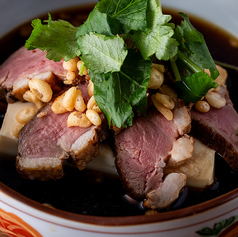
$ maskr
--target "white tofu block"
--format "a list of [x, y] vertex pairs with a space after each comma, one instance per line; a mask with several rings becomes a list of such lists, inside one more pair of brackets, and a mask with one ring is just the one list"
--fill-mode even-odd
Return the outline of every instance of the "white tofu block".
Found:
[[179, 173], [183, 173], [188, 176], [187, 177], [187, 185], [191, 187], [200, 188], [204, 188], [209, 185], [211, 185], [214, 181], [214, 175], [215, 155], [215, 151], [202, 144], [199, 140], [195, 139], [194, 138], [195, 141], [193, 154], [192, 156], [185, 164], [175, 168], [169, 168], [165, 167], [164, 172], [167, 174], [174, 172]]
[[17, 114], [22, 110], [26, 108], [32, 107], [36, 108], [34, 104], [29, 102], [21, 102], [19, 101], [8, 105], [7, 109], [2, 126], [0, 132], [0, 153], [5, 154], [11, 156], [17, 156], [18, 139], [14, 137], [12, 133], [12, 129], [19, 124], [15, 119]]
[[[8, 106], [4, 119], [0, 132], [0, 153], [14, 158], [17, 156], [18, 144], [18, 139], [14, 137], [12, 133], [12, 129], [17, 125], [19, 124], [15, 119], [17, 114], [22, 110], [29, 107], [34, 107], [35, 109], [35, 104], [28, 102], [21, 102], [19, 101], [12, 104], [8, 104]], [[96, 170], [110, 174], [114, 175], [118, 175], [115, 167], [113, 151], [108, 143], [103, 143], [99, 145], [99, 154], [94, 160], [90, 162], [87, 166], [88, 169]]]
[[118, 175], [117, 171], [116, 171], [114, 155], [109, 143], [102, 143], [100, 144], [99, 145], [99, 153], [97, 157], [93, 160], [87, 164], [87, 168], [92, 170], [96, 170], [109, 174], [114, 175]]

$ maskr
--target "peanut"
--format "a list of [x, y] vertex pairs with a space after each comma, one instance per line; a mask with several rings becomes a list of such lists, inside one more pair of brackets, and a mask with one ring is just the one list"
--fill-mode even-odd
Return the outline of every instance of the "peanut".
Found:
[[63, 98], [62, 102], [62, 106], [68, 110], [68, 111], [72, 111], [74, 109], [75, 105], [75, 103], [77, 95], [77, 89], [76, 87], [72, 87], [66, 91]]
[[205, 101], [198, 101], [195, 105], [195, 109], [200, 112], [204, 113], [209, 111], [210, 109], [210, 105]]
[[98, 113], [96, 111], [92, 110], [87, 110], [86, 113], [87, 118], [89, 119], [92, 124], [97, 126], [101, 124], [101, 122], [102, 122], [100, 117]]
[[53, 92], [49, 84], [46, 82], [42, 80], [38, 79], [31, 79], [29, 82], [29, 87], [33, 94], [40, 100], [44, 102], [49, 102], [52, 98]]
[[16, 120], [20, 123], [25, 124], [29, 122], [31, 118], [35, 115], [36, 112], [34, 108], [26, 108], [22, 110], [16, 115]]
[[96, 111], [97, 113], [101, 113], [101, 111], [96, 102], [94, 98], [94, 96], [92, 96], [89, 100], [87, 104], [87, 109]]
[[159, 102], [164, 106], [169, 109], [174, 109], [175, 105], [174, 101], [167, 95], [162, 94], [160, 93], [156, 93], [155, 95], [155, 99]]
[[205, 97], [206, 100], [212, 107], [217, 108], [221, 108], [225, 106], [226, 104], [226, 99], [224, 98], [219, 94], [215, 92], [211, 91], [210, 93], [209, 91]]
[[159, 71], [156, 69], [152, 67], [151, 74], [148, 84], [148, 88], [153, 89], [157, 89], [163, 84], [164, 80], [164, 74]]
[[82, 113], [77, 111], [75, 111], [71, 113], [70, 114], [68, 117], [67, 122], [67, 126], [70, 127], [75, 126], [84, 127], [88, 127], [92, 125], [92, 124], [85, 114]]
[[169, 109], [164, 106], [159, 102], [156, 100], [155, 95], [152, 95], [151, 98], [154, 105], [161, 114], [163, 114], [166, 119], [170, 121], [173, 120], [173, 112]]
[[92, 81], [90, 79], [88, 86], [87, 90], [88, 88], [88, 94], [91, 98], [94, 94], [94, 86]]
[[80, 90], [77, 90], [77, 94], [75, 104], [75, 109], [80, 112], [84, 112], [87, 107], [82, 96], [82, 94]]
[[63, 68], [69, 71], [75, 71], [73, 70], [77, 69], [77, 64], [79, 60], [78, 56], [77, 58], [76, 56], [75, 58], [70, 60], [66, 62], [65, 60], [63, 63]]
[[39, 110], [44, 104], [41, 100], [40, 100], [29, 90], [27, 91], [23, 94], [24, 101], [25, 99], [26, 101], [34, 103], [37, 109]]

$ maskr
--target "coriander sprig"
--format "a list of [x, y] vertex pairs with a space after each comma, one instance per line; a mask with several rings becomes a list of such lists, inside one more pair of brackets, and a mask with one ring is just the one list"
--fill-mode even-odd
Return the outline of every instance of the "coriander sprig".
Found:
[[[67, 61], [77, 56], [83, 61], [82, 70], [86, 67], [94, 84], [94, 94], [96, 102], [108, 121], [109, 126], [112, 123], [118, 127], [131, 126], [134, 113], [146, 114], [147, 104], [147, 98], [146, 94], [152, 66], [152, 60], [154, 56], [159, 60], [170, 61], [176, 78], [175, 86], [181, 98], [188, 102], [194, 102], [200, 99], [208, 90], [217, 86], [214, 80], [218, 75], [218, 71], [201, 34], [193, 27], [184, 13], [180, 13], [184, 19], [179, 27], [170, 22], [172, 16], [162, 14], [160, 0], [101, 0], [94, 8], [83, 25], [76, 27], [64, 20], [53, 21], [49, 14], [49, 20], [42, 23], [40, 19], [32, 20], [33, 31], [25, 45], [28, 50], [38, 48], [47, 52], [47, 58], [56, 61], [63, 59]], [[129, 39], [137, 50], [130, 48], [125, 42]], [[204, 68], [210, 69], [211, 77], [203, 72]], [[186, 77], [181, 71], [181, 65], [188, 72]]]

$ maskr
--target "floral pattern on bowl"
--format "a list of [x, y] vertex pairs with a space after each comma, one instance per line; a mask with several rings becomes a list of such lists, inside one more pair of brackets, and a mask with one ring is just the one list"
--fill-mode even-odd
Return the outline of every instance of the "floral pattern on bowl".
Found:
[[7, 212], [0, 208], [0, 230], [10, 236], [20, 236], [37, 237], [41, 237], [42, 235], [19, 217], [13, 213]]

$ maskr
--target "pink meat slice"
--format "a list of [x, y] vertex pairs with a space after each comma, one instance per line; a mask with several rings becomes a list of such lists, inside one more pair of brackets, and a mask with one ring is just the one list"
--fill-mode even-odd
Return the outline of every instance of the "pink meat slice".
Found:
[[[133, 126], [129, 127], [116, 136], [117, 162], [118, 171], [123, 180], [125, 186], [134, 197], [139, 198], [143, 198], [148, 191], [149, 190], [154, 189], [162, 182], [163, 170], [166, 164], [165, 162], [169, 152], [172, 148], [173, 143], [178, 135], [178, 132], [174, 124], [165, 119], [160, 113], [155, 111], [155, 112], [149, 114], [147, 118], [142, 116], [134, 120]], [[167, 130], [165, 134], [163, 130]], [[150, 119], [156, 120], [154, 122]]]
[[12, 54], [0, 67], [0, 87], [5, 89], [6, 91], [11, 92], [14, 87], [14, 90], [18, 90], [24, 83], [38, 75], [42, 73], [49, 72], [53, 72], [59, 79], [64, 79], [67, 71], [62, 67], [63, 61], [57, 62], [52, 61], [54, 60], [48, 60], [46, 57], [46, 53], [38, 49], [32, 50], [28, 50], [23, 46]]
[[[22, 177], [32, 179], [48, 180], [51, 179], [60, 179], [63, 175], [63, 168], [66, 160], [70, 159], [79, 169], [84, 169], [88, 163], [98, 154], [98, 143], [106, 138], [107, 134], [107, 128], [104, 121], [101, 126], [91, 126], [87, 128], [79, 127], [67, 127], [67, 119], [70, 112], [61, 114], [55, 114], [51, 109], [52, 102], [42, 108], [39, 112], [47, 115], [38, 118], [37, 115], [29, 122], [24, 126], [20, 133], [19, 140], [17, 163], [17, 168]], [[84, 95], [87, 91], [87, 83], [80, 87], [85, 100], [89, 97]]]
[[[123, 130], [120, 134], [115, 135], [116, 159], [117, 170], [126, 189], [129, 195], [138, 199], [142, 199], [146, 197], [150, 199], [150, 195], [148, 194], [156, 190], [164, 190], [160, 188], [163, 183], [164, 178], [163, 169], [171, 156], [171, 152], [176, 141], [185, 135], [182, 131], [189, 130], [184, 127], [190, 127], [191, 119], [188, 122], [187, 126], [182, 126], [179, 122], [180, 118], [179, 114], [187, 118], [189, 114], [188, 110], [181, 109], [184, 111], [185, 115], [179, 110], [176, 120], [169, 121], [160, 113], [155, 109], [153, 108], [148, 112], [147, 117], [141, 116], [135, 118], [132, 126]], [[172, 197], [170, 204], [177, 197], [178, 193], [163, 194], [161, 191], [156, 191], [156, 195], [168, 195]], [[180, 185], [176, 190], [180, 190], [185, 185], [186, 177], [181, 176], [182, 182], [177, 183]], [[150, 203], [155, 203], [147, 200], [146, 205], [150, 205]], [[193, 141], [191, 141], [189, 145], [193, 147]], [[169, 178], [165, 185], [168, 185], [170, 179]], [[178, 129], [178, 124], [180, 124]]]
[[220, 86], [218, 92], [222, 97], [226, 98], [226, 105], [219, 109], [213, 108], [211, 107], [210, 111], [206, 113], [200, 113], [194, 109], [191, 111], [192, 121], [192, 126], [191, 133], [196, 137], [201, 140], [204, 144], [213, 149], [223, 157], [231, 167], [233, 169], [236, 171], [238, 170], [238, 115], [231, 101], [227, 90], [224, 86]]

